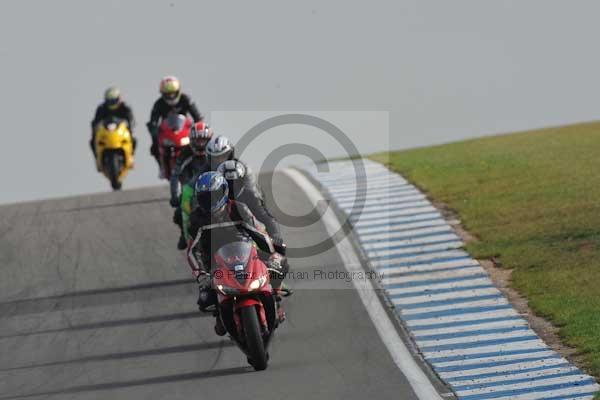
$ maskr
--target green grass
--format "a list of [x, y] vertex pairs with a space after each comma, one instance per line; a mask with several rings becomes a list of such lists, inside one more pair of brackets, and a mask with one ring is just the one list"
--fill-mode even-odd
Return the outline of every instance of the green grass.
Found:
[[503, 266], [514, 269], [512, 286], [528, 298], [530, 305], [537, 314], [546, 317], [560, 328], [560, 334], [566, 344], [576, 347], [584, 357], [586, 370], [600, 377], [600, 123], [589, 123], [485, 138], [414, 150], [375, 154], [371, 158], [389, 165], [427, 192], [434, 199], [445, 203], [459, 214], [465, 228], [480, 240], [467, 245], [470, 253], [478, 258], [498, 257]]

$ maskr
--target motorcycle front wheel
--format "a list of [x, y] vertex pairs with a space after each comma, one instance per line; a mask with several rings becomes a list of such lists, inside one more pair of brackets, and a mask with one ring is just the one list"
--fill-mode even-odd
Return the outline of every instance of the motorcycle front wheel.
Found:
[[123, 164], [121, 154], [114, 152], [110, 152], [105, 159], [105, 168], [107, 169], [108, 175], [109, 181], [110, 179], [112, 189], [116, 191], [121, 190], [122, 184], [119, 179], [119, 176], [123, 167]]
[[257, 371], [266, 369], [268, 362], [268, 354], [265, 348], [263, 338], [261, 332], [261, 328], [258, 317], [256, 307], [244, 307], [241, 311], [241, 319], [245, 335], [247, 349], [248, 351], [249, 362]]

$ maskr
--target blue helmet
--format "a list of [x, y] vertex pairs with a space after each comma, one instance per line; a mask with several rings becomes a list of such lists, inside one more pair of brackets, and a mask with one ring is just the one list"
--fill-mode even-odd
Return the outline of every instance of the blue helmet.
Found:
[[223, 175], [217, 172], [212, 171], [204, 173], [197, 178], [194, 187], [198, 207], [203, 211], [212, 213], [218, 211], [227, 203], [229, 190], [227, 182]]

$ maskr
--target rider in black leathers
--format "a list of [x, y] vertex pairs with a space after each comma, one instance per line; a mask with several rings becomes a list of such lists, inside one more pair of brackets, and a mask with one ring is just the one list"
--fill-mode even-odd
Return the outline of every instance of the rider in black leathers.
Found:
[[213, 136], [213, 131], [203, 122], [197, 122], [192, 126], [189, 137], [191, 144], [183, 149], [178, 157], [170, 179], [170, 205], [175, 208], [173, 221], [180, 229], [180, 235], [177, 246], [179, 250], [183, 250], [187, 247], [187, 243], [185, 239], [182, 225], [183, 223], [180, 197], [182, 185], [190, 181], [196, 176], [208, 171], [208, 165], [205, 152], [206, 146], [209, 141]]
[[149, 152], [154, 156], [160, 166], [158, 148], [158, 131], [160, 122], [171, 114], [175, 114], [190, 115], [195, 122], [203, 121], [203, 117], [197, 108], [195, 104], [187, 94], [181, 92], [179, 80], [171, 75], [161, 79], [160, 88], [161, 97], [154, 103], [149, 121], [146, 125], [152, 138], [152, 145]]
[[265, 204], [263, 196], [255, 176], [249, 168], [239, 160], [234, 158], [223, 162], [216, 170], [223, 175], [228, 182], [230, 199], [236, 200], [246, 204], [259, 221], [264, 224], [267, 232], [271, 237], [275, 243], [280, 244], [284, 243], [279, 226], [274, 216], [270, 213]]
[[[199, 297], [198, 304], [203, 311], [214, 299], [207, 294], [212, 292], [210, 285], [210, 273], [213, 254], [226, 244], [239, 241], [254, 241], [261, 251], [261, 257], [266, 263], [270, 271], [282, 276], [286, 273], [281, 255], [277, 253], [270, 239], [250, 210], [245, 204], [229, 199], [227, 182], [222, 175], [216, 172], [206, 172], [199, 177], [195, 186], [196, 208], [190, 215], [190, 234], [194, 239], [188, 248], [188, 259], [194, 275], [197, 279], [199, 284]], [[218, 317], [215, 329], [218, 334], [225, 334]], [[274, 289], [279, 290], [277, 283], [272, 283]], [[284, 318], [283, 310], [280, 319]]]
[[[179, 182], [190, 182], [189, 175], [193, 179], [199, 177], [203, 172], [219, 170], [223, 174], [227, 173], [231, 190], [229, 194], [230, 198], [240, 201], [246, 204], [261, 223], [265, 225], [267, 231], [276, 243], [283, 244], [283, 239], [277, 222], [265, 205], [262, 193], [255, 176], [249, 167], [235, 157], [235, 150], [229, 139], [223, 136], [217, 136], [206, 145], [206, 163], [202, 164], [197, 156], [183, 167], [183, 163], [180, 172], [176, 166], [173, 176], [181, 174], [187, 176], [185, 180], [179, 179]], [[181, 213], [177, 211], [180, 209], [179, 190], [178, 180], [171, 179], [171, 205], [177, 208], [173, 221], [181, 228], [182, 222]], [[186, 244], [184, 237], [180, 236], [178, 244], [178, 249], [184, 249]], [[227, 169], [226, 165], [231, 167]]]
[[120, 119], [126, 121], [128, 125], [133, 143], [134, 151], [136, 147], [137, 141], [133, 134], [133, 130], [135, 126], [135, 121], [132, 109], [129, 105], [124, 102], [119, 88], [115, 87], [109, 87], [104, 94], [104, 102], [97, 107], [93, 120], [91, 122], [92, 135], [89, 143], [95, 159], [96, 155], [95, 142], [95, 134], [97, 125], [101, 122], [113, 118]]

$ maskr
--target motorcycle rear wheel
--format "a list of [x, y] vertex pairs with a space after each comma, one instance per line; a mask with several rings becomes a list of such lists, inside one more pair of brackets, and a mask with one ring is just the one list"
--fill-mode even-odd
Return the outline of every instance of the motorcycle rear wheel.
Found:
[[250, 363], [257, 371], [266, 369], [268, 362], [268, 354], [265, 348], [263, 338], [261, 332], [261, 328], [258, 317], [256, 307], [244, 307], [241, 311], [241, 319], [244, 330], [249, 360]]

